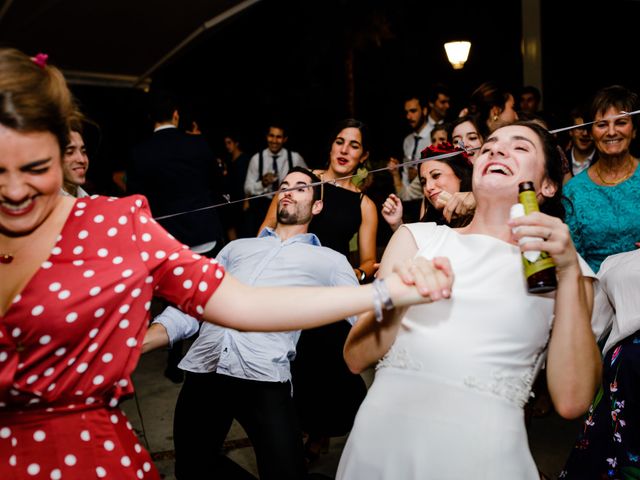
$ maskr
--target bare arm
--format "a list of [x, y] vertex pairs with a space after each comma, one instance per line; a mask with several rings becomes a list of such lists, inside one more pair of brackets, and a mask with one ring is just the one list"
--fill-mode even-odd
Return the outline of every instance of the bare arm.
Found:
[[593, 287], [591, 278], [584, 278], [577, 265], [573, 271], [566, 270], [558, 273], [558, 289], [556, 293], [555, 314], [554, 324], [549, 346], [547, 365], [547, 379], [551, 397], [558, 413], [565, 418], [576, 418], [586, 411], [600, 382], [602, 360], [591, 327], [590, 321], [593, 302]]
[[146, 353], [155, 349], [169, 346], [170, 340], [166, 329], [161, 323], [155, 323], [150, 326], [145, 334], [142, 346], [142, 353]]
[[362, 219], [358, 233], [358, 241], [359, 257], [360, 263], [358, 268], [365, 272], [369, 278], [375, 273], [376, 253], [376, 244], [377, 226], [378, 220], [376, 207], [372, 200], [368, 197], [364, 196], [361, 203], [361, 213]]
[[143, 353], [160, 347], [173, 346], [174, 342], [188, 338], [194, 335], [198, 332], [200, 324], [195, 318], [185, 313], [174, 307], [169, 306], [153, 319], [153, 323], [147, 331], [143, 343]]
[[[244, 331], [285, 331], [312, 328], [334, 322], [373, 309], [373, 285], [356, 287], [289, 287], [267, 288], [246, 286], [227, 273], [218, 287], [206, 304], [203, 319], [222, 326]], [[391, 274], [386, 281], [391, 298], [396, 308], [430, 301], [431, 295], [417, 281], [415, 286], [405, 284], [398, 274]], [[422, 265], [415, 267], [421, 269]]]
[[[389, 349], [395, 340], [399, 329], [401, 320], [407, 308], [395, 308], [394, 310], [384, 313], [384, 320], [380, 322], [375, 321], [373, 314], [367, 313], [361, 315], [358, 321], [352, 328], [347, 338], [344, 349], [345, 360], [350, 370], [355, 373], [359, 373], [380, 359]], [[394, 264], [400, 264], [414, 257], [417, 252], [417, 246], [410, 232], [405, 228], [400, 228], [392, 237], [386, 249], [380, 265], [378, 276], [385, 279], [392, 272]], [[453, 278], [450, 271], [446, 272], [429, 270], [429, 278], [423, 277], [417, 280], [425, 290], [433, 292], [432, 299], [436, 300], [449, 295], [442, 290], [450, 291]], [[430, 264], [425, 258], [420, 260]]]
[[561, 220], [539, 213], [535, 213], [511, 221], [512, 226], [522, 226], [514, 236], [517, 240], [523, 236], [547, 238], [547, 240], [531, 241], [522, 246], [521, 250], [545, 250], [551, 254], [555, 263], [558, 282], [554, 311], [555, 318], [549, 345], [547, 364], [547, 377], [550, 394], [555, 407], [559, 414], [566, 418], [575, 418], [586, 411], [600, 382], [602, 360], [591, 326], [591, 316], [593, 305], [593, 289], [592, 280], [583, 276], [578, 261], [577, 255], [567, 226]]

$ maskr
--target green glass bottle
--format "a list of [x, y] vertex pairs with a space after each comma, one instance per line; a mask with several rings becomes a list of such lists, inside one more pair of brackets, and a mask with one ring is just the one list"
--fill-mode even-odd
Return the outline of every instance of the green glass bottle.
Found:
[[[539, 294], [554, 291], [557, 287], [557, 281], [555, 269], [555, 265], [551, 256], [545, 251], [538, 252], [524, 252], [522, 255], [522, 260], [529, 293]], [[530, 180], [519, 184], [519, 201], [523, 206], [525, 215], [538, 211], [539, 208], [533, 184]]]

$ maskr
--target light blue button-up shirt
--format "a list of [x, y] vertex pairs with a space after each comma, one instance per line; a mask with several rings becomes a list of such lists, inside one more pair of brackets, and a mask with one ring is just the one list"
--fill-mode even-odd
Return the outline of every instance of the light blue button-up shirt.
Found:
[[[227, 271], [244, 283], [255, 286], [331, 286], [358, 285], [353, 269], [344, 256], [328, 248], [320, 246], [318, 238], [311, 233], [297, 235], [283, 242], [272, 229], [265, 228], [259, 237], [235, 240], [223, 248], [216, 259]], [[295, 356], [295, 348], [300, 334], [300, 330], [284, 332], [242, 332], [205, 322], [201, 326], [199, 336], [179, 365], [182, 370], [198, 373], [214, 372], [244, 379], [285, 382], [291, 380], [290, 362]], [[167, 322], [162, 316], [155, 320], [165, 325], [172, 341], [178, 339], [171, 336], [179, 334], [175, 326], [175, 320]], [[192, 322], [185, 318], [184, 324], [186, 329]], [[350, 317], [349, 321], [353, 324], [356, 317]], [[260, 310], [256, 308], [256, 315], [260, 315]]]

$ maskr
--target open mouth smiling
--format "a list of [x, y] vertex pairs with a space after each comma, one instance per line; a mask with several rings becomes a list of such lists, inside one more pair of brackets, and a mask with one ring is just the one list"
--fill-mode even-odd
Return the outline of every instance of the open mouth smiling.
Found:
[[512, 176], [513, 172], [506, 165], [499, 163], [489, 163], [485, 168], [482, 175], [495, 174], [499, 174], [507, 176]]
[[12, 216], [17, 216], [22, 215], [29, 212], [34, 205], [33, 198], [30, 197], [19, 203], [12, 203], [4, 201], [0, 203], [0, 209], [5, 213]]

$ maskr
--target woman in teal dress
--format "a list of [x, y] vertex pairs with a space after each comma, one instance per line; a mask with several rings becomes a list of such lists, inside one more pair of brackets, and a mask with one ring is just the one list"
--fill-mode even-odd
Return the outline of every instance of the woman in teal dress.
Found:
[[621, 113], [638, 110], [638, 95], [621, 86], [612, 86], [600, 90], [594, 98], [591, 108], [591, 117], [594, 121], [591, 131], [598, 154], [598, 161], [568, 182], [565, 189], [567, 215], [566, 220], [578, 253], [585, 259], [593, 270], [597, 272], [605, 258], [613, 254], [629, 251], [640, 246], [640, 217], [638, 210], [640, 203], [640, 173], [637, 160], [630, 151], [630, 146], [636, 135], [638, 116], [620, 116]]

